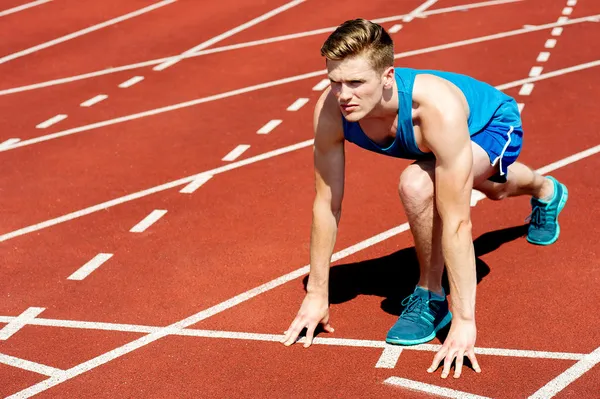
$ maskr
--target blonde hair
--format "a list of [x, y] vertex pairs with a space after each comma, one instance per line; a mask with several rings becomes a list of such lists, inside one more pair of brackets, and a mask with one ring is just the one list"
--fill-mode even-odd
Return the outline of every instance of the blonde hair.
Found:
[[366, 54], [373, 68], [381, 73], [386, 67], [393, 66], [394, 59], [393, 44], [392, 39], [382, 26], [364, 19], [353, 19], [345, 22], [338, 27], [327, 39], [321, 48], [321, 55], [330, 60], [338, 61], [346, 58]]

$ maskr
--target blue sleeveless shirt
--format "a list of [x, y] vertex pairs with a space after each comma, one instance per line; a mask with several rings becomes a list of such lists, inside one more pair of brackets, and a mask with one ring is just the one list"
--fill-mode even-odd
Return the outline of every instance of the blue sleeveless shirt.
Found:
[[[517, 127], [521, 125], [520, 118], [514, 99], [488, 84], [463, 74], [433, 70], [419, 70], [407, 68], [395, 68], [395, 77], [398, 93], [398, 119], [396, 136], [392, 144], [386, 147], [382, 147], [370, 139], [361, 128], [359, 122], [349, 122], [342, 116], [344, 136], [346, 140], [370, 151], [399, 158], [412, 159], [420, 159], [432, 156], [432, 153], [424, 153], [417, 147], [414, 136], [412, 116], [412, 96], [414, 81], [417, 74], [429, 74], [437, 76], [451, 82], [461, 90], [465, 97], [469, 107], [468, 128], [471, 136], [483, 130], [494, 117], [497, 122]], [[510, 108], [509, 112], [501, 112], [504, 107]]]

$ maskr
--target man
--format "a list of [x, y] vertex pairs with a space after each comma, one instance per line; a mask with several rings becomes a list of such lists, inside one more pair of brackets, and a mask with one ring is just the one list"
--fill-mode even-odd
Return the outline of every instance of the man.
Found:
[[[305, 347], [310, 346], [316, 326], [321, 325], [327, 333], [334, 331], [329, 323], [328, 282], [330, 261], [340, 218], [344, 184], [344, 141], [349, 141], [368, 150], [391, 156], [417, 160], [401, 173], [399, 193], [413, 235], [420, 268], [420, 280], [414, 292], [403, 301], [404, 310], [387, 334], [386, 343], [412, 345], [432, 340], [438, 331], [452, 321], [447, 338], [427, 371], [433, 373], [444, 359], [442, 378], [447, 378], [452, 362], [456, 360], [454, 378], [461, 375], [464, 355], [469, 358], [476, 372], [481, 372], [473, 349], [476, 339], [475, 307], [476, 274], [470, 215], [470, 196], [474, 187], [496, 201], [509, 196], [532, 195], [532, 213], [527, 240], [533, 244], [548, 245], [556, 241], [559, 235], [558, 216], [568, 197], [567, 188], [552, 177], [543, 177], [522, 164], [515, 162], [521, 148], [522, 134], [520, 115], [515, 100], [487, 84], [464, 75], [445, 72], [394, 68], [393, 45], [391, 38], [381, 26], [362, 19], [346, 21], [333, 32], [322, 46], [321, 53], [325, 58], [331, 87], [323, 93], [315, 107], [314, 118], [315, 135], [314, 156], [316, 183], [310, 253], [310, 270], [306, 295], [297, 315], [281, 341], [288, 346], [295, 342], [303, 328], [307, 329]], [[452, 315], [441, 283], [444, 264], [447, 268], [452, 299]]]

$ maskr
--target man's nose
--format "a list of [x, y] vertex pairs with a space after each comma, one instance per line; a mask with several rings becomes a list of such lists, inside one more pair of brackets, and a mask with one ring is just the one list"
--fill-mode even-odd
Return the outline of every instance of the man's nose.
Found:
[[339, 97], [341, 101], [347, 101], [351, 99], [353, 95], [352, 94], [352, 89], [346, 85], [344, 84], [342, 84], [340, 88]]

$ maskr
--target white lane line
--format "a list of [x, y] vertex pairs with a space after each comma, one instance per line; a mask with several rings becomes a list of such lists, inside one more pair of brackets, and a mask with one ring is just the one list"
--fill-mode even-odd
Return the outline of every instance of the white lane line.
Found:
[[401, 387], [412, 390], [424, 392], [447, 398], [464, 399], [490, 399], [490, 398], [452, 389], [424, 383], [398, 377], [390, 377], [384, 381], [384, 383]]
[[557, 27], [552, 29], [551, 34], [553, 36], [560, 36], [562, 34], [563, 30], [563, 28], [561, 27]]
[[35, 1], [18, 6], [2, 11], [0, 11], [0, 17], [14, 13], [27, 9], [40, 5], [41, 5], [49, 2], [53, 0], [39, 0]]
[[235, 148], [229, 153], [224, 157], [221, 160], [229, 162], [233, 161], [243, 154], [246, 151], [250, 148], [250, 145], [239, 145]]
[[154, 210], [145, 218], [133, 227], [130, 231], [134, 233], [139, 233], [143, 232], [167, 213], [167, 210]]
[[18, 138], [11, 138], [1, 143], [0, 144], [0, 149], [3, 148], [7, 148], [19, 142], [21, 140]]
[[395, 33], [399, 32], [402, 28], [402, 25], [400, 24], [394, 24], [388, 31], [388, 33]]
[[118, 87], [123, 88], [128, 88], [144, 80], [144, 77], [142, 76], [135, 76], [122, 83], [118, 85]]
[[567, 16], [572, 14], [573, 9], [570, 7], [566, 7], [562, 10], [562, 14]]
[[[120, 332], [143, 333], [153, 333], [159, 331], [165, 327], [128, 324], [54, 319], [36, 318], [28, 324], [39, 326]], [[554, 352], [499, 348], [487, 348], [477, 347], [474, 352], [479, 355], [510, 357], [544, 359], [569, 360], [579, 361], [589, 354], [581, 353]], [[226, 331], [193, 329], [184, 328], [184, 329], [171, 331], [173, 335], [200, 337], [207, 338], [249, 340], [256, 341], [279, 342], [284, 335]], [[392, 346], [381, 340], [371, 340], [344, 338], [332, 338], [316, 337], [313, 344], [332, 346], [375, 348], [383, 349]], [[439, 351], [440, 345], [424, 344], [406, 347], [400, 347], [404, 350], [435, 352]], [[9, 323], [17, 318], [12, 316], [0, 316], [0, 323]], [[297, 342], [303, 342], [303, 337]]]
[[282, 123], [282, 120], [271, 120], [257, 131], [257, 134], [267, 134], [271, 132], [274, 129]]
[[[67, 118], [67, 114], [59, 114], [35, 126], [39, 129], [44, 129], [49, 127]], [[22, 143], [24, 142], [19, 142]]]
[[0, 64], [38, 51], [67, 41], [118, 23], [143, 14], [174, 2], [177, 0], [163, 0], [163, 1], [127, 14], [121, 16], [104, 22], [78, 31], [50, 41], [41, 44], [4, 57], [0, 58]]
[[169, 59], [153, 68], [156, 71], [160, 71], [165, 69], [184, 59], [186, 55], [192, 54], [196, 52], [234, 35], [240, 32], [258, 24], [266, 20], [300, 4], [307, 0], [294, 0], [286, 4], [270, 11], [264, 14], [215, 37], [200, 44], [184, 52], [180, 55]]
[[20, 315], [15, 318], [0, 330], [0, 340], [6, 340], [16, 333], [22, 328], [36, 318], [39, 314], [45, 310], [45, 308], [31, 307], [26, 310]]
[[[136, 69], [157, 64], [170, 58], [163, 58], [154, 60], [112, 68], [102, 70], [74, 76], [28, 85], [8, 89], [0, 90], [0, 95], [4, 95], [58, 85], [132, 69]], [[400, 58], [423, 54], [473, 44], [484, 42], [546, 29], [565, 24], [560, 23], [551, 23], [527, 29], [520, 29], [456, 42], [427, 48], [400, 53], [395, 55], [396, 58]], [[226, 46], [203, 51], [190, 55], [185, 58], [200, 56], [230, 50], [292, 39], [294, 35], [287, 35], [264, 40], [244, 43], [238, 45]], [[587, 22], [597, 22], [594, 18], [600, 18], [600, 14], [570, 20], [566, 25], [577, 24]], [[327, 28], [317, 31], [311, 31], [311, 34], [323, 33], [332, 31], [336, 28]], [[503, 3], [508, 2], [519, 2], [524, 0], [502, 0]], [[325, 74], [327, 70], [323, 70], [320, 74]], [[438, 11], [442, 9], [431, 11], [431, 13]]]
[[523, 103], [519, 103], [517, 104], [518, 106], [519, 111], [522, 115], [523, 110], [525, 106], [525, 104]]
[[521, 88], [519, 92], [519, 95], [526, 96], [530, 95], [533, 90], [534, 86], [534, 84], [532, 83], [525, 83]]
[[427, 0], [419, 6], [412, 11], [402, 19], [405, 22], [409, 22], [413, 19], [421, 14], [437, 2], [437, 0]]
[[17, 368], [44, 375], [49, 376], [56, 375], [63, 372], [63, 370], [38, 363], [0, 353], [0, 363]]
[[206, 174], [207, 175], [202, 175], [195, 179], [189, 184], [185, 186], [181, 191], [180, 189], [180, 193], [190, 194], [194, 192], [214, 176], [210, 175]]
[[557, 22], [563, 23], [569, 21], [569, 18], [564, 16], [562, 16], [558, 18]]
[[543, 70], [543, 67], [539, 66], [533, 66], [530, 71], [529, 74], [530, 77], [535, 77], [540, 76]]
[[395, 368], [396, 365], [402, 352], [402, 347], [390, 345], [386, 345], [375, 367], [378, 368], [391, 368], [389, 369]]
[[548, 399], [553, 397], [600, 362], [600, 347], [599, 347], [591, 353], [587, 355], [582, 359], [541, 388], [528, 398], [530, 399]]
[[81, 107], [90, 107], [108, 98], [108, 95], [102, 94], [100, 94], [90, 99], [85, 101], [80, 104]]
[[322, 91], [327, 88], [330, 84], [330, 80], [327, 78], [325, 79], [323, 79], [312, 88], [312, 91]]
[[550, 57], [550, 53], [548, 52], [540, 52], [536, 60], [538, 62], [547, 62]]
[[104, 253], [100, 253], [67, 278], [69, 280], [76, 280], [80, 281], [84, 279], [88, 276], [94, 271], [111, 258], [113, 254]]
[[297, 111], [300, 109], [309, 102], [309, 99], [307, 98], [299, 98], [286, 109], [288, 111]]
[[544, 47], [547, 48], [554, 48], [556, 46], [557, 40], [555, 39], [548, 39], [545, 43]]
[[567, 2], [567, 6], [573, 7], [574, 6], [577, 4], [577, 0], [568, 0]]

